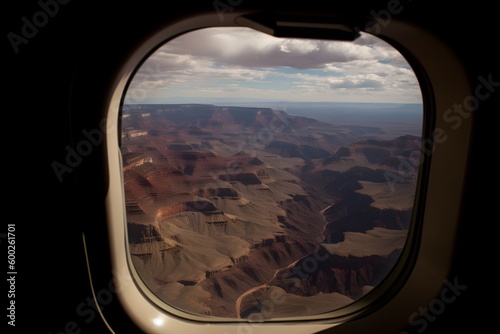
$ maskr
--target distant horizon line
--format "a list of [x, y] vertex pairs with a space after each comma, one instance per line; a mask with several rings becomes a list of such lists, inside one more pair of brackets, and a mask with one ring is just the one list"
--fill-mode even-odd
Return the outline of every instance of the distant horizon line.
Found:
[[350, 102], [330, 102], [332, 101], [324, 102], [297, 101], [271, 100], [269, 101], [210, 101], [202, 102], [198, 101], [186, 102], [124, 102], [123, 105], [175, 105], [190, 104], [209, 105], [228, 104], [232, 103], [245, 104], [306, 104], [361, 104], [365, 105], [369, 104], [402, 105], [423, 105], [423, 103], [415, 102], [358, 102], [354, 101]]
[[164, 97], [146, 97], [135, 99], [131, 96], [124, 95], [124, 104], [191, 104], [226, 104], [230, 103], [245, 104], [310, 104], [356, 104], [361, 105], [376, 104], [380, 105], [384, 104], [389, 105], [401, 104], [408, 105], [423, 105], [422, 100], [410, 102], [408, 101], [404, 102], [391, 100], [385, 101], [316, 101], [312, 101], [309, 99], [299, 101], [297, 100], [288, 100], [281, 98], [272, 98], [240, 97], [223, 97], [219, 96], [199, 97], [180, 96]]

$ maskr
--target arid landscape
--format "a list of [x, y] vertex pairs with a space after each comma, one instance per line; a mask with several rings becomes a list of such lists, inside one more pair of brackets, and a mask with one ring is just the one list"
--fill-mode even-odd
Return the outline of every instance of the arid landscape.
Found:
[[294, 116], [280, 109], [192, 104], [150, 105], [124, 105], [122, 124], [122, 150], [129, 247], [134, 266], [147, 287], [159, 298], [174, 307], [189, 313], [228, 318], [259, 318], [263, 319], [315, 315], [343, 307], [362, 297], [382, 281], [395, 264], [405, 244], [411, 218], [416, 184], [415, 173], [401, 173], [401, 164], [419, 151], [420, 138], [413, 134], [390, 137], [378, 126], [336, 124], [302, 116]]

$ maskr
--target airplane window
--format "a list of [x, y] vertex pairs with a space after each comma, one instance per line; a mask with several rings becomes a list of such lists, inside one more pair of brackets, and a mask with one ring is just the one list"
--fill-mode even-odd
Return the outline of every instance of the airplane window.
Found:
[[161, 307], [194, 315], [225, 319], [271, 320], [289, 318], [301, 319], [341, 309], [361, 299], [379, 286], [398, 263], [410, 233], [421, 163], [421, 140], [423, 128], [423, 104], [419, 83], [409, 63], [393, 46], [366, 32], [353, 41], [277, 38], [248, 28], [220, 27], [192, 31], [167, 42], [148, 57], [136, 71], [123, 98], [121, 125], [121, 146], [129, 257], [136, 277], [149, 297]]

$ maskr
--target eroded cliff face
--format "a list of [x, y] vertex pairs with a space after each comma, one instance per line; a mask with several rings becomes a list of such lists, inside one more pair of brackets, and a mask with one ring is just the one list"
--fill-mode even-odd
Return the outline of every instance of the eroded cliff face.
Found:
[[[149, 203], [157, 208], [154, 224], [129, 223], [129, 245], [134, 264], [143, 279], [149, 287], [171, 305], [179, 307], [183, 306], [171, 291], [162, 286], [199, 286], [210, 293], [210, 298], [204, 299], [203, 304], [208, 307], [210, 315], [236, 317], [235, 302], [240, 295], [254, 286], [270, 281], [278, 270], [303, 257], [313, 250], [325, 221], [320, 212], [328, 202], [318, 195], [312, 200], [304, 190], [300, 196], [281, 193], [278, 189], [291, 190], [287, 187], [272, 185], [267, 174], [261, 173], [269, 186], [264, 190], [260, 189], [264, 183], [245, 185], [234, 180], [237, 190], [230, 186], [219, 192], [214, 189], [201, 192], [197, 189], [196, 194], [207, 196], [203, 198], [193, 194], [180, 194], [166, 197], [168, 204]], [[184, 294], [196, 291], [184, 289]], [[129, 215], [130, 220], [139, 216]], [[294, 183], [293, 190], [299, 189]], [[194, 200], [186, 202], [187, 197]]]
[[353, 299], [356, 299], [363, 295], [364, 288], [368, 286], [376, 286], [383, 280], [396, 262], [402, 249], [396, 249], [387, 256], [374, 255], [360, 256], [341, 256], [333, 254], [328, 254], [326, 250], [322, 250], [317, 253], [321, 255], [318, 260], [311, 254], [302, 259], [294, 266], [279, 272], [278, 278], [272, 281], [269, 285], [280, 287], [287, 292], [302, 296], [311, 296], [321, 293], [331, 293], [336, 292]]
[[[401, 210], [376, 208], [371, 205], [376, 202], [367, 196], [352, 192], [357, 202], [350, 195], [321, 211], [327, 221], [323, 232], [324, 238], [311, 252], [289, 265], [275, 272], [272, 279], [258, 290], [247, 296], [241, 305], [239, 317], [249, 317], [257, 315], [268, 317], [262, 307], [256, 306], [255, 301], [271, 298], [275, 291], [271, 293], [269, 289], [279, 288], [287, 299], [302, 304], [316, 303], [328, 295], [330, 299], [316, 309], [327, 311], [326, 304], [344, 306], [360, 298], [387, 277], [389, 273], [397, 262], [406, 242], [407, 232], [412, 212], [408, 207]], [[288, 310], [298, 316], [305, 310], [298, 304]], [[339, 298], [338, 294], [349, 298], [345, 299]], [[280, 311], [276, 311], [274, 316], [281, 315]], [[311, 299], [296, 299], [299, 297], [308, 297]]]
[[[388, 274], [396, 263], [406, 243], [407, 232], [411, 222], [415, 187], [409, 174], [399, 183], [388, 186], [386, 173], [399, 171], [388, 167], [393, 160], [405, 161], [410, 153], [418, 150], [417, 139], [412, 136], [403, 136], [391, 141], [376, 141], [358, 142], [340, 149], [330, 158], [307, 165], [301, 171], [301, 178], [317, 189], [320, 189], [333, 198], [332, 203], [320, 211], [326, 220], [321, 241], [315, 250], [291, 265], [277, 272], [274, 278], [267, 286], [280, 288], [286, 293], [302, 297], [337, 293], [356, 300], [373, 287], [377, 286]], [[259, 312], [250, 306], [246, 313]], [[345, 166], [351, 164], [355, 166]]]
[[364, 232], [376, 227], [399, 230], [408, 230], [411, 221], [412, 211], [411, 207], [404, 207], [398, 210], [392, 209], [383, 209], [372, 206], [373, 200], [370, 196], [358, 193], [354, 191], [341, 199], [336, 200], [333, 204], [323, 211], [324, 216], [328, 222], [325, 227], [324, 235], [326, 240], [330, 243], [340, 242], [344, 240], [344, 232]]
[[[262, 311], [260, 302], [280, 293], [290, 302], [265, 317], [278, 317], [288, 312], [292, 314], [325, 312], [352, 302], [381, 281], [394, 265], [403, 247], [412, 212], [412, 193], [414, 186], [408, 178], [395, 185], [392, 192], [386, 190], [386, 171], [398, 172], [395, 162], [406, 158], [415, 147], [415, 138], [400, 138], [393, 141], [367, 141], [351, 142], [362, 129], [336, 127], [305, 118], [293, 118], [285, 113], [264, 109], [186, 105], [165, 107], [147, 117], [132, 115], [124, 119], [125, 126], [132, 132], [139, 128], [147, 131], [147, 135], [123, 137], [124, 171], [129, 247], [133, 263], [140, 277], [153, 293], [170, 305], [191, 312], [223, 317], [247, 317]], [[264, 145], [248, 140], [258, 138], [259, 131], [274, 122], [294, 132], [277, 132], [272, 135], [280, 145]], [[310, 151], [308, 145], [319, 149]]]

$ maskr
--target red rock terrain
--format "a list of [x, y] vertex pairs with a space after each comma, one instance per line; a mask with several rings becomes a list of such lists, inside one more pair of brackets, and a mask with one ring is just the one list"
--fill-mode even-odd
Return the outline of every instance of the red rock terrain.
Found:
[[[210, 105], [144, 105], [128, 107], [122, 121], [122, 150], [129, 244], [133, 262], [141, 278], [152, 292], [169, 305], [189, 312], [224, 317], [246, 317], [262, 312], [261, 301], [273, 293], [282, 293], [289, 302], [288, 312], [277, 308], [273, 314], [266, 314], [266, 318], [283, 316], [284, 312], [300, 316], [305, 303], [311, 313], [324, 312], [328, 305], [342, 306], [353, 301], [382, 280], [394, 264], [403, 245], [400, 238], [387, 237], [386, 230], [399, 231], [405, 235], [411, 216], [411, 206], [393, 208], [377, 196], [385, 198], [377, 186], [387, 181], [383, 174], [387, 171], [398, 172], [396, 162], [407, 158], [415, 147], [416, 137], [397, 138], [392, 141], [361, 141], [358, 136], [372, 130], [337, 126], [264, 108], [219, 107]], [[368, 235], [375, 227], [385, 239], [393, 241], [389, 250], [377, 244], [356, 253], [355, 241]], [[401, 182], [411, 197], [413, 187], [409, 177]]]

